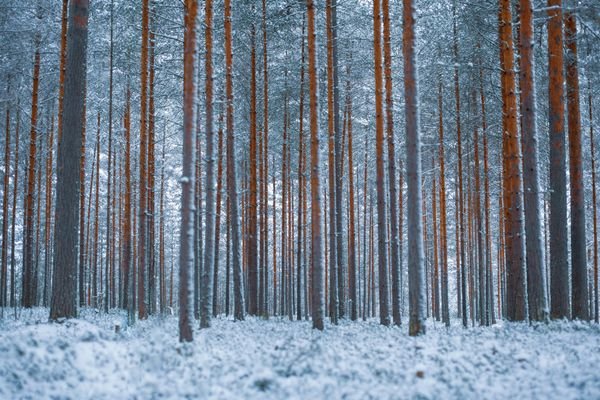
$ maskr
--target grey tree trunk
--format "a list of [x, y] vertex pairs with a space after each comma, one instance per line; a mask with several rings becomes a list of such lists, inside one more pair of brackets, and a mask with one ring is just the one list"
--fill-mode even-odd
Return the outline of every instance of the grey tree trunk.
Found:
[[345, 276], [344, 272], [347, 264], [345, 245], [346, 241], [344, 233], [345, 229], [343, 199], [343, 170], [342, 147], [342, 134], [340, 124], [339, 97], [339, 78], [337, 26], [337, 0], [331, 0], [332, 39], [333, 83], [334, 105], [335, 156], [335, 190], [336, 194], [335, 199], [335, 229], [337, 253], [337, 278], [338, 318], [344, 318], [345, 314]]
[[195, 92], [194, 72], [196, 43], [195, 32], [195, 21], [197, 13], [197, 0], [186, 0], [185, 9], [184, 56], [184, 126], [182, 172], [182, 200], [180, 238], [179, 271], [179, 342], [189, 342], [193, 340], [193, 334], [191, 322], [192, 318], [191, 308], [192, 304], [192, 283], [190, 279], [192, 269], [194, 265], [194, 182], [195, 178], [194, 157], [194, 114]]
[[318, 108], [318, 91], [317, 68], [315, 18], [315, 5], [313, 0], [306, 0], [307, 10], [308, 61], [310, 112], [310, 131], [311, 173], [310, 177], [311, 197], [311, 219], [312, 227], [311, 231], [312, 291], [311, 295], [312, 301], [312, 309], [313, 329], [324, 330], [324, 324], [323, 318], [324, 310], [323, 279], [323, 254], [321, 229], [322, 225], [320, 171]]
[[403, 0], [403, 43], [405, 103], [406, 136], [408, 201], [407, 199], [408, 246], [409, 300], [409, 334], [413, 336], [425, 334], [426, 330], [425, 289], [426, 284], [424, 263], [421, 206], [421, 148], [419, 127], [418, 86], [415, 47], [416, 40], [415, 25], [415, 12], [413, 0]]
[[66, 78], [65, 85], [64, 112], [63, 117], [64, 121], [57, 161], [57, 190], [54, 255], [54, 270], [50, 316], [50, 320], [77, 317], [77, 254], [79, 199], [79, 170], [82, 124], [82, 115], [84, 103], [84, 90], [87, 65], [87, 49], [89, 0], [71, 0], [70, 6], [68, 32]]
[[542, 229], [540, 217], [543, 210], [541, 204], [538, 168], [539, 168], [538, 143], [536, 121], [536, 102], [533, 49], [534, 38], [533, 34], [532, 5], [531, 0], [520, 0], [520, 18], [521, 22], [520, 33], [520, 58], [521, 120], [523, 155], [523, 170], [524, 200], [526, 243], [526, 259], [529, 315], [531, 320], [543, 321], [548, 318], [548, 305], [545, 278], [545, 253], [542, 241]]

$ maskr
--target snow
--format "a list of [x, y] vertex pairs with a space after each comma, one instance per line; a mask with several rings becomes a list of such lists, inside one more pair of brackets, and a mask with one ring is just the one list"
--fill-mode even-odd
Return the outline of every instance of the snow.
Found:
[[[599, 325], [577, 322], [556, 322], [531, 326], [526, 324], [502, 323], [492, 327], [462, 329], [457, 322], [449, 329], [429, 320], [427, 335], [416, 338], [408, 337], [406, 326], [387, 328], [381, 326], [374, 320], [355, 322], [344, 321], [338, 326], [327, 325], [324, 332], [312, 330], [310, 322], [292, 322], [274, 317], [267, 321], [250, 318], [242, 323], [223, 318], [214, 319], [212, 329], [199, 331], [196, 324], [193, 343], [179, 344], [176, 317], [153, 317], [128, 328], [125, 313], [100, 314], [92, 310], [83, 310], [80, 318], [57, 324], [47, 323], [48, 309], [23, 310], [17, 321], [9, 311], [0, 322], [0, 399], [36, 398], [109, 399], [197, 398], [202, 399], [339, 399], [459, 398], [463, 399], [600, 398], [600, 329]], [[115, 325], [121, 325], [120, 333], [115, 333]]]

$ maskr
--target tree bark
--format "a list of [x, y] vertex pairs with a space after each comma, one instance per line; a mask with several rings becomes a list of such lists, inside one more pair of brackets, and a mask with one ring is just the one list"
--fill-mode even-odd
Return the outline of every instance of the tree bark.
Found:
[[512, 19], [510, 5], [510, 0], [500, 0], [499, 7], [499, 28], [501, 76], [503, 107], [503, 150], [504, 170], [503, 183], [504, 211], [506, 258], [506, 284], [507, 318], [511, 321], [522, 321], [527, 319], [526, 280], [525, 274], [522, 183], [521, 156], [521, 148], [519, 138], [517, 115], [518, 114], [515, 81], [513, 41], [512, 36]]
[[586, 254], [585, 192], [583, 180], [582, 140], [579, 95], [579, 79], [577, 53], [577, 26], [575, 13], [570, 9], [565, 14], [565, 44], [566, 52], [565, 63], [567, 96], [568, 124], [570, 187], [571, 232], [572, 304], [572, 315], [573, 319], [589, 320], [590, 316], [589, 309], [588, 277]]
[[533, 9], [531, 0], [520, 0], [520, 65], [521, 121], [523, 152], [523, 175], [526, 243], [527, 288], [530, 320], [543, 321], [547, 320], [549, 314], [545, 280], [545, 274], [546, 270], [544, 248], [542, 241], [543, 235], [540, 217], [542, 214], [538, 168], [539, 168], [538, 145], [536, 119], [536, 95], [535, 90], [533, 46], [534, 42], [533, 23]]
[[323, 286], [322, 245], [321, 226], [322, 222], [321, 203], [319, 132], [318, 111], [319, 102], [318, 97], [317, 65], [316, 52], [315, 5], [313, 0], [306, 0], [307, 8], [308, 65], [309, 83], [311, 148], [311, 176], [310, 180], [311, 192], [311, 221], [312, 225], [311, 236], [311, 258], [312, 266], [311, 270], [312, 282], [312, 307], [313, 329], [324, 330], [323, 314], [324, 307]]
[[58, 154], [56, 216], [55, 227], [54, 270], [50, 316], [51, 320], [76, 317], [77, 313], [77, 246], [79, 179], [79, 156], [81, 144], [82, 120], [85, 78], [87, 66], [87, 47], [89, 0], [72, 0], [70, 4], [67, 51], [68, 57], [66, 67], [69, 73], [65, 80], [64, 123]]
[[425, 334], [426, 330], [425, 292], [425, 283], [423, 256], [422, 230], [420, 213], [421, 191], [421, 149], [419, 125], [418, 92], [418, 86], [417, 67], [415, 49], [416, 42], [415, 23], [416, 18], [413, 0], [403, 0], [403, 48], [405, 92], [405, 109], [406, 131], [408, 202], [408, 260], [409, 282], [409, 313], [410, 317], [409, 326], [409, 334], [413, 336]]
[[549, 127], [550, 143], [549, 147], [550, 157], [550, 175], [549, 179], [550, 203], [550, 283], [551, 287], [550, 300], [550, 312], [552, 319], [569, 318], [569, 281], [567, 239], [567, 229], [566, 162], [564, 120], [564, 94], [563, 31], [562, 0], [548, 0], [548, 71]]
[[[138, 314], [140, 319], [146, 319], [148, 315], [146, 303], [146, 295], [145, 291], [146, 285], [147, 251], [147, 161], [148, 136], [147, 131], [148, 101], [148, 86], [147, 82], [148, 78], [148, 53], [149, 19], [149, 0], [142, 0], [142, 32], [141, 55], [141, 63], [140, 72], [141, 76], [140, 107], [140, 137], [139, 160], [139, 183], [138, 236], [138, 268], [137, 272], [138, 276]], [[190, 3], [186, 3], [189, 11]]]
[[232, 246], [232, 261], [234, 288], [234, 318], [237, 320], [243, 320], [245, 307], [244, 302], [243, 278], [240, 257], [240, 238], [239, 215], [237, 188], [237, 178], [235, 162], [234, 122], [233, 107], [233, 62], [232, 39], [231, 14], [231, 0], [225, 0], [224, 7], [225, 52], [226, 70], [226, 120], [227, 144], [228, 196], [231, 214], [231, 226], [232, 232], [231, 236]]
[[[194, 248], [193, 244], [194, 234], [193, 216], [195, 211], [194, 202], [194, 144], [194, 122], [195, 92], [194, 72], [196, 44], [195, 29], [195, 23], [197, 12], [197, 0], [186, 0], [185, 7], [184, 56], [184, 135], [182, 169], [182, 204], [181, 215], [179, 268], [179, 342], [189, 342], [193, 340], [191, 307], [192, 303], [192, 284], [190, 277], [194, 264]], [[147, 9], [147, 0], [144, 0], [145, 5]], [[145, 68], [145, 63], [142, 63], [142, 68]], [[142, 280], [139, 285], [144, 285]]]
[[214, 171], [215, 157], [213, 153], [214, 143], [213, 120], [213, 79], [212, 56], [212, 0], [206, 0], [205, 5], [205, 71], [206, 77], [205, 84], [206, 128], [206, 158], [207, 162], [206, 171], [206, 210], [204, 263], [202, 271], [202, 285], [200, 315], [200, 328], [209, 328], [212, 308], [213, 285], [212, 285], [214, 262], [214, 240], [215, 206], [214, 185], [215, 187]]
[[382, 67], [381, 20], [381, 4], [380, 0], [373, 0], [374, 36], [375, 89], [376, 121], [376, 174], [378, 238], [379, 292], [380, 323], [387, 327], [390, 323], [388, 289], [388, 275], [386, 241], [386, 227], [387, 219], [386, 212], [384, 158], [383, 152], [384, 142], [383, 87]]

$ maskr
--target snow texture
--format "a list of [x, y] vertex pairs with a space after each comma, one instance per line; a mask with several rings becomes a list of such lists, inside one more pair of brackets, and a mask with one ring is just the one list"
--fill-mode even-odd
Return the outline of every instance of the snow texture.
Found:
[[[503, 323], [490, 328], [472, 328], [465, 330], [456, 325], [448, 330], [440, 324], [428, 321], [428, 335], [416, 338], [408, 337], [406, 326], [388, 328], [380, 326], [376, 320], [354, 323], [343, 320], [339, 326], [327, 325], [324, 332], [313, 330], [309, 321], [295, 322], [274, 318], [267, 321], [250, 318], [242, 323], [223, 318], [214, 319], [212, 328], [200, 331], [195, 328], [193, 343], [179, 344], [176, 317], [153, 317], [127, 328], [125, 314], [102, 315], [85, 309], [79, 319], [56, 323], [47, 323], [48, 309], [23, 310], [18, 321], [6, 312], [0, 322], [0, 399], [353, 399], [600, 399], [600, 329], [598, 325], [578, 322], [556, 322], [538, 325]], [[120, 325], [121, 333], [115, 333], [115, 325]]]

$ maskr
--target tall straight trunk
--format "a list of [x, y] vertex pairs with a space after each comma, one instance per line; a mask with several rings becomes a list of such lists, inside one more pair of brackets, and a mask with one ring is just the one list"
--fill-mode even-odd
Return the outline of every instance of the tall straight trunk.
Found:
[[347, 132], [348, 140], [348, 171], [349, 193], [349, 212], [348, 269], [350, 312], [350, 317], [353, 321], [357, 320], [358, 316], [359, 297], [357, 294], [357, 286], [360, 282], [357, 278], [357, 257], [356, 252], [357, 248], [356, 233], [355, 189], [354, 182], [353, 142], [352, 105], [352, 99], [350, 73], [350, 69], [348, 68], [348, 76], [346, 94]]
[[381, 4], [380, 0], [373, 0], [374, 42], [375, 84], [376, 128], [376, 174], [378, 238], [379, 292], [380, 323], [387, 327], [390, 323], [388, 289], [388, 274], [386, 240], [386, 227], [387, 219], [386, 212], [384, 158], [383, 150], [384, 144], [383, 88], [382, 65], [382, 57], [381, 30], [382, 26], [381, 15]]
[[571, 230], [572, 306], [572, 316], [576, 319], [586, 320], [590, 319], [586, 250], [585, 191], [583, 183], [583, 165], [581, 123], [579, 93], [579, 78], [577, 54], [577, 25], [575, 12], [570, 9], [565, 14], [565, 45], [566, 53], [565, 62], [567, 97], [569, 153], [570, 189]]
[[[194, 201], [195, 207], [194, 222], [194, 252], [193, 285], [193, 305], [194, 315], [196, 319], [200, 319], [200, 302], [201, 290], [202, 272], [204, 257], [204, 243], [202, 235], [203, 219], [202, 196], [202, 161], [201, 144], [202, 140], [201, 135], [201, 110], [199, 101], [195, 106], [196, 113], [195, 140], [195, 176], [197, 177], [194, 182]], [[196, 98], [200, 98], [200, 84], [196, 89]], [[197, 81], [201, 82], [200, 68], [198, 68], [197, 77]]]
[[[475, 225], [477, 245], [477, 271], [478, 285], [477, 289], [478, 295], [478, 308], [477, 306], [479, 324], [487, 326], [488, 324], [486, 317], [486, 305], [487, 301], [486, 288], [486, 272], [487, 274], [486, 261], [487, 254], [484, 244], [484, 240], [483, 229], [484, 229], [481, 206], [481, 187], [480, 164], [479, 135], [479, 131], [477, 126], [475, 126], [474, 133], [474, 186], [473, 200], [474, 204], [473, 211], [475, 215]], [[473, 104], [475, 107], [475, 92], [473, 92]]]
[[14, 181], [12, 199], [11, 231], [11, 258], [10, 265], [11, 263], [10, 282], [11, 280], [10, 289], [10, 306], [16, 308], [17, 304], [16, 299], [16, 280], [15, 234], [16, 220], [19, 174], [19, 156], [20, 134], [20, 113], [19, 102], [17, 104], [15, 135], [15, 147], [14, 151], [15, 155], [13, 170], [14, 170]]
[[268, 62], [267, 30], [266, 17], [266, 0], [262, 0], [262, 23], [263, 45], [263, 100], [264, 104], [263, 115], [263, 121], [262, 144], [263, 148], [262, 175], [261, 216], [261, 248], [260, 267], [263, 274], [263, 280], [261, 281], [262, 303], [263, 316], [268, 317], [269, 292], [268, 265], [268, 168], [268, 151], [269, 117]]
[[550, 144], [549, 148], [550, 166], [549, 188], [550, 194], [550, 282], [551, 286], [550, 305], [550, 313], [552, 318], [557, 319], [569, 317], [569, 281], [567, 239], [567, 220], [566, 167], [564, 116], [564, 91], [563, 86], [565, 78], [564, 74], [563, 51], [563, 29], [562, 0], [548, 0], [548, 74], [549, 126]]
[[336, 174], [337, 170], [336, 165], [336, 126], [337, 116], [335, 101], [335, 85], [333, 48], [334, 46], [332, 13], [334, 8], [332, 4], [333, 0], [326, 0], [326, 20], [327, 42], [327, 99], [328, 121], [328, 179], [329, 183], [328, 187], [329, 191], [329, 234], [328, 238], [329, 244], [329, 267], [328, 271], [329, 285], [329, 314], [332, 322], [337, 325], [338, 315], [338, 306], [337, 263], [337, 254], [338, 250], [336, 236], [336, 193]]
[[486, 239], [485, 249], [487, 256], [486, 260], [487, 276], [486, 288], [487, 298], [487, 304], [486, 319], [488, 323], [495, 324], [494, 302], [492, 262], [491, 225], [490, 221], [491, 205], [490, 198], [489, 175], [488, 139], [487, 129], [486, 108], [485, 94], [483, 88], [483, 70], [480, 65], [479, 73], [480, 95], [482, 125], [483, 147], [484, 188], [485, 201], [484, 199], [485, 223]]
[[3, 185], [2, 218], [2, 248], [1, 269], [0, 298], [0, 307], [5, 307], [7, 304], [8, 274], [8, 270], [7, 266], [8, 262], [7, 254], [8, 248], [8, 213], [9, 189], [10, 167], [10, 136], [10, 103], [7, 102], [6, 108], [5, 133], [4, 171]]
[[287, 281], [286, 276], [289, 266], [287, 254], [288, 246], [287, 236], [288, 234], [288, 215], [287, 211], [288, 187], [288, 169], [287, 165], [288, 161], [288, 140], [287, 136], [288, 132], [288, 100], [287, 77], [287, 71], [285, 77], [284, 102], [283, 120], [282, 155], [281, 180], [282, 191], [281, 200], [281, 251], [280, 300], [282, 315], [286, 312], [288, 307], [285, 297], [287, 289]]
[[512, 321], [521, 321], [527, 319], [526, 279], [525, 275], [523, 215], [521, 152], [519, 137], [517, 115], [518, 114], [515, 82], [514, 59], [510, 0], [500, 0], [499, 7], [499, 27], [501, 75], [503, 106], [503, 157], [505, 174], [503, 178], [505, 238], [506, 249], [507, 305], [507, 318]]
[[392, 70], [391, 34], [389, 4], [389, 0], [382, 0], [383, 28], [384, 67], [385, 81], [386, 131], [388, 150], [388, 176], [390, 221], [391, 239], [390, 243], [391, 249], [391, 257], [390, 264], [392, 276], [392, 311], [393, 321], [395, 325], [401, 325], [400, 298], [400, 286], [399, 245], [398, 222], [396, 176], [396, 162], [394, 132], [393, 115], [393, 93]]
[[[181, 185], [182, 185], [182, 199], [179, 261], [180, 265], [179, 276], [179, 342], [189, 342], [193, 340], [191, 303], [192, 293], [192, 283], [190, 279], [191, 272], [194, 265], [194, 248], [193, 244], [194, 238], [194, 184], [195, 179], [194, 156], [194, 124], [195, 92], [194, 71], [196, 47], [195, 24], [197, 12], [197, 0], [185, 0], [184, 60], [184, 135]], [[142, 280], [139, 285], [144, 285]], [[142, 214], [140, 221], [144, 218]]]
[[165, 191], [165, 144], [166, 128], [163, 133], [162, 142], [161, 173], [159, 205], [159, 253], [160, 293], [160, 313], [165, 315], [167, 303], [166, 276], [165, 253], [165, 209], [164, 205]]
[[[149, 98], [148, 102], [147, 155], [147, 238], [148, 292], [148, 309], [151, 314], [156, 313], [156, 276], [155, 237], [155, 122], [156, 118], [155, 113], [155, 48], [154, 19], [151, 18], [149, 32], [149, 77], [148, 86]], [[154, 7], [150, 15], [155, 14]]]
[[93, 260], [91, 263], [91, 269], [90, 274], [92, 282], [91, 287], [93, 302], [90, 304], [94, 307], [98, 307], [97, 288], [98, 281], [97, 277], [98, 271], [98, 258], [99, 250], [98, 252], [99, 242], [99, 186], [100, 164], [100, 112], [97, 113], [97, 125], [96, 146], [95, 153], [96, 157], [95, 162], [95, 193], [94, 208], [93, 255]]
[[59, 147], [60, 145], [62, 134], [64, 103], [64, 98], [66, 63], [67, 39], [68, 11], [69, 0], [62, 0], [61, 23], [61, 34], [59, 62], [59, 82], [58, 105], [57, 127], [58, 145]]
[[[436, 176], [433, 177], [432, 198], [433, 238], [432, 246], [433, 244], [433, 260], [432, 283], [431, 289], [432, 291], [432, 303], [433, 315], [438, 322], [441, 317], [440, 309], [439, 282], [439, 249], [438, 226], [437, 211], [438, 213], [437, 204], [437, 189]], [[433, 164], [433, 169], [435, 172], [435, 154], [432, 158]]]
[[[52, 255], [51, 250], [51, 229], [53, 201], [53, 187], [53, 175], [52, 170], [53, 166], [54, 136], [54, 115], [52, 115], [50, 127], [50, 134], [48, 137], [46, 165], [46, 182], [45, 215], [44, 230], [45, 234], [44, 243], [45, 258], [44, 271], [43, 306], [49, 306], [49, 299], [51, 279], [51, 259]], [[6, 186], [5, 193], [7, 193], [8, 187], [8, 183]], [[7, 162], [7, 172], [9, 171]]]
[[595, 156], [595, 150], [593, 110], [592, 106], [593, 102], [591, 79], [588, 74], [588, 114], [590, 134], [590, 152], [592, 180], [592, 206], [593, 228], [593, 281], [594, 297], [593, 302], [594, 320], [597, 324], [600, 319], [599, 305], [598, 278], [598, 266], [599, 262], [598, 247], [597, 198]]
[[26, 204], [25, 215], [23, 265], [22, 292], [22, 306], [26, 308], [34, 307], [35, 293], [33, 292], [34, 280], [34, 260], [33, 256], [34, 228], [34, 214], [35, 180], [38, 126], [38, 103], [40, 71], [40, 57], [41, 35], [39, 31], [35, 34], [35, 48], [33, 72], [33, 83], [32, 94], [29, 151], [27, 178]]
[[[272, 204], [273, 212], [272, 219], [273, 233], [272, 237], [273, 271], [273, 315], [277, 315], [278, 310], [277, 287], [278, 278], [277, 273], [277, 231], [276, 227], [277, 225], [277, 213], [275, 192], [273, 189], [272, 200]], [[272, 175], [272, 184], [275, 188], [275, 172]], [[275, 164], [275, 160], [273, 155], [273, 168]]]
[[339, 85], [338, 40], [337, 33], [338, 29], [337, 12], [337, 0], [329, 0], [331, 9], [331, 36], [333, 92], [334, 129], [335, 133], [335, 190], [336, 194], [335, 199], [335, 232], [337, 252], [336, 251], [337, 277], [338, 318], [345, 318], [345, 278], [344, 273], [347, 263], [346, 257], [344, 231], [343, 198], [343, 168], [342, 145], [342, 131], [340, 125], [340, 104]]
[[212, 309], [213, 284], [212, 286], [214, 260], [214, 232], [215, 218], [214, 171], [215, 157], [213, 153], [214, 143], [213, 120], [213, 79], [212, 56], [212, 0], [205, 1], [205, 71], [206, 77], [205, 84], [206, 128], [206, 158], [207, 162], [206, 171], [206, 214], [204, 263], [202, 271], [202, 284], [200, 318], [200, 328], [209, 328]]
[[226, 201], [227, 214], [226, 223], [226, 269], [225, 292], [225, 315], [228, 316], [230, 311], [230, 300], [231, 264], [230, 260], [231, 260], [230, 252], [231, 244], [230, 240], [231, 236], [230, 206], [228, 201]]
[[247, 253], [248, 285], [248, 314], [253, 315], [258, 315], [258, 247], [257, 226], [258, 222], [257, 215], [258, 210], [257, 165], [257, 156], [258, 152], [257, 141], [257, 123], [256, 119], [257, 109], [257, 104], [256, 97], [257, 93], [256, 84], [256, 28], [254, 23], [252, 23], [251, 30], [250, 92], [250, 136], [249, 159], [249, 186], [248, 231], [247, 248], [245, 249]]
[[82, 115], [83, 122], [82, 125], [82, 141], [80, 153], [79, 178], [80, 179], [79, 228], [79, 275], [78, 279], [79, 293], [79, 305], [80, 307], [85, 305], [85, 292], [84, 288], [85, 284], [84, 278], [85, 278], [86, 253], [85, 218], [85, 174], [86, 152], [86, 138], [87, 102], [84, 95], [84, 103]]
[[106, 232], [107, 237], [106, 240], [107, 251], [105, 280], [106, 284], [104, 306], [104, 311], [108, 314], [110, 297], [109, 276], [109, 272], [112, 267], [110, 252], [112, 236], [111, 221], [111, 198], [112, 194], [111, 190], [112, 180], [112, 169], [113, 165], [112, 160], [113, 148], [112, 141], [113, 93], [113, 51], [114, 45], [113, 41], [114, 29], [114, 24], [113, 17], [114, 9], [113, 0], [111, 0], [110, 25], [110, 39], [109, 62], [109, 92], [108, 127], [108, 157], [107, 180]]
[[439, 136], [439, 160], [440, 168], [439, 172], [440, 200], [440, 248], [441, 252], [440, 257], [442, 266], [441, 277], [441, 296], [442, 320], [446, 326], [450, 326], [449, 305], [448, 282], [448, 255], [447, 232], [446, 192], [445, 176], [444, 137], [443, 107], [442, 100], [442, 83], [440, 76], [438, 86], [438, 114], [439, 122], [438, 126]]
[[[147, 164], [148, 128], [147, 124], [148, 110], [148, 63], [149, 9], [149, 0], [142, 0], [142, 27], [141, 60], [140, 74], [141, 78], [140, 93], [140, 137], [139, 160], [139, 183], [138, 232], [138, 266], [137, 270], [138, 278], [137, 292], [138, 300], [138, 314], [140, 319], [146, 319], [148, 315], [146, 304], [146, 295], [147, 243]], [[190, 8], [195, 8], [186, 0], [186, 11], [191, 12]]]
[[306, 0], [307, 8], [308, 66], [309, 84], [311, 148], [311, 175], [310, 179], [311, 193], [311, 221], [312, 225], [311, 236], [311, 245], [312, 307], [313, 329], [324, 330], [323, 314], [324, 308], [323, 283], [323, 271], [322, 258], [323, 254], [321, 230], [322, 218], [321, 206], [320, 163], [318, 107], [319, 107], [317, 72], [315, 16], [315, 5], [313, 0]]
[[419, 121], [418, 82], [417, 63], [415, 51], [416, 41], [416, 34], [415, 23], [416, 15], [413, 0], [403, 0], [403, 45], [405, 110], [406, 132], [406, 147], [407, 155], [406, 159], [408, 194], [407, 205], [408, 223], [408, 261], [409, 283], [409, 334], [413, 336], [425, 334], [426, 330], [425, 289], [426, 284], [420, 209], [421, 198], [421, 147]]
[[69, 73], [65, 80], [64, 121], [57, 161], [57, 189], [55, 232], [53, 281], [50, 320], [77, 317], [77, 244], [79, 185], [79, 155], [81, 144], [82, 120], [85, 78], [87, 67], [87, 47], [89, 0], [73, 0], [70, 4], [67, 51], [68, 57], [66, 66]]
[[124, 204], [124, 222], [122, 230], [123, 239], [122, 242], [123, 256], [122, 260], [123, 282], [122, 303], [124, 309], [128, 310], [129, 316], [132, 317], [134, 313], [134, 305], [131, 301], [131, 285], [134, 278], [131, 273], [132, 267], [132, 229], [131, 225], [132, 213], [132, 201], [131, 197], [132, 193], [131, 178], [131, 126], [130, 105], [131, 93], [128, 85], [126, 92], [126, 99], [124, 121], [124, 139], [125, 143], [124, 164], [125, 185]]
[[116, 275], [115, 264], [117, 257], [116, 253], [117, 235], [117, 228], [116, 219], [118, 214], [117, 209], [117, 183], [116, 179], [117, 175], [116, 170], [117, 170], [117, 151], [113, 149], [112, 159], [113, 169], [115, 172], [112, 173], [112, 198], [110, 206], [111, 208], [111, 233], [110, 237], [111, 239], [109, 244], [110, 248], [109, 278], [107, 284], [109, 289], [108, 292], [107, 301], [109, 304], [108, 308], [114, 308], [116, 299], [116, 289], [115, 291]]
[[242, 272], [240, 257], [240, 238], [239, 215], [237, 189], [237, 178], [235, 161], [235, 157], [233, 101], [233, 62], [232, 39], [231, 14], [231, 0], [225, 0], [224, 7], [225, 54], [226, 68], [226, 120], [227, 142], [227, 164], [228, 186], [228, 196], [231, 214], [232, 244], [232, 262], [234, 286], [234, 318], [237, 320], [243, 320], [245, 307], [244, 302]]
[[33, 285], [32, 289], [34, 296], [34, 305], [38, 306], [40, 303], [38, 293], [40, 273], [39, 269], [40, 265], [40, 236], [42, 227], [41, 222], [41, 201], [44, 197], [42, 187], [42, 176], [44, 168], [45, 159], [44, 158], [47, 154], [44, 144], [43, 136], [39, 134], [38, 139], [39, 140], [38, 147], [39, 150], [37, 163], [38, 167], [37, 169], [36, 188], [37, 194], [35, 209], [36, 213], [35, 224], [35, 241], [33, 279]]
[[90, 276], [91, 267], [91, 263], [94, 258], [94, 253], [90, 251], [92, 244], [92, 229], [91, 225], [92, 217], [91, 210], [92, 212], [92, 201], [94, 189], [94, 181], [96, 174], [96, 164], [97, 146], [94, 144], [94, 151], [92, 155], [92, 161], [91, 172], [89, 182], [89, 194], [87, 202], [86, 231], [85, 236], [85, 254], [89, 256], [85, 257], [83, 268], [79, 268], [83, 275], [82, 279], [84, 280], [83, 284], [84, 295], [86, 298], [85, 304], [89, 306], [90, 304], [90, 290], [91, 286], [88, 279], [88, 284], [86, 289], [86, 278], [85, 273], [88, 272], [88, 277]]
[[218, 302], [218, 284], [219, 262], [220, 250], [221, 228], [222, 198], [223, 154], [223, 140], [222, 117], [222, 112], [221, 114], [218, 135], [217, 185], [216, 202], [215, 227], [214, 243], [213, 272], [213, 290], [212, 309], [213, 317], [217, 316], [219, 311]]
[[459, 236], [460, 246], [459, 251], [460, 255], [459, 272], [456, 273], [460, 276], [460, 292], [459, 296], [460, 302], [460, 314], [462, 318], [463, 327], [467, 327], [468, 323], [467, 318], [467, 281], [465, 245], [466, 241], [465, 232], [464, 202], [463, 183], [462, 131], [461, 120], [460, 86], [458, 66], [459, 61], [458, 48], [458, 34], [457, 30], [458, 18], [456, 7], [456, 2], [453, 2], [453, 49], [455, 66], [454, 67], [454, 83], [456, 111], [456, 124], [458, 155], [458, 190], [459, 202], [457, 228], [459, 232]]
[[520, 0], [520, 91], [521, 103], [520, 107], [523, 151], [523, 175], [526, 245], [527, 289], [529, 310], [529, 315], [532, 320], [543, 321], [548, 318], [548, 304], [545, 280], [546, 282], [545, 250], [542, 241], [543, 235], [540, 217], [542, 213], [541, 193], [538, 170], [539, 166], [537, 128], [536, 123], [536, 100], [534, 70], [535, 72], [533, 49], [534, 40], [533, 25], [533, 8], [531, 0]]
[[362, 203], [363, 213], [363, 233], [362, 246], [363, 260], [362, 264], [363, 272], [363, 302], [362, 317], [364, 321], [368, 316], [368, 288], [371, 288], [367, 284], [369, 274], [367, 266], [368, 262], [367, 248], [368, 244], [367, 237], [367, 209], [368, 211], [367, 202], [367, 184], [368, 170], [367, 166], [368, 156], [368, 140], [365, 140], [364, 149], [363, 174], [363, 199]]
[[[303, 14], [301, 44], [300, 90], [299, 119], [299, 134], [298, 179], [299, 185], [298, 196], [298, 205], [297, 209], [298, 217], [297, 254], [298, 277], [297, 282], [297, 319], [302, 320], [302, 298], [301, 294], [302, 280], [301, 270], [306, 272], [306, 266], [304, 262], [306, 256], [304, 243], [306, 226], [305, 221], [306, 186], [305, 171], [304, 128], [304, 122], [305, 62], [305, 14]], [[304, 284], [307, 285], [306, 274], [304, 274]], [[305, 312], [308, 313], [308, 311], [305, 304]]]

